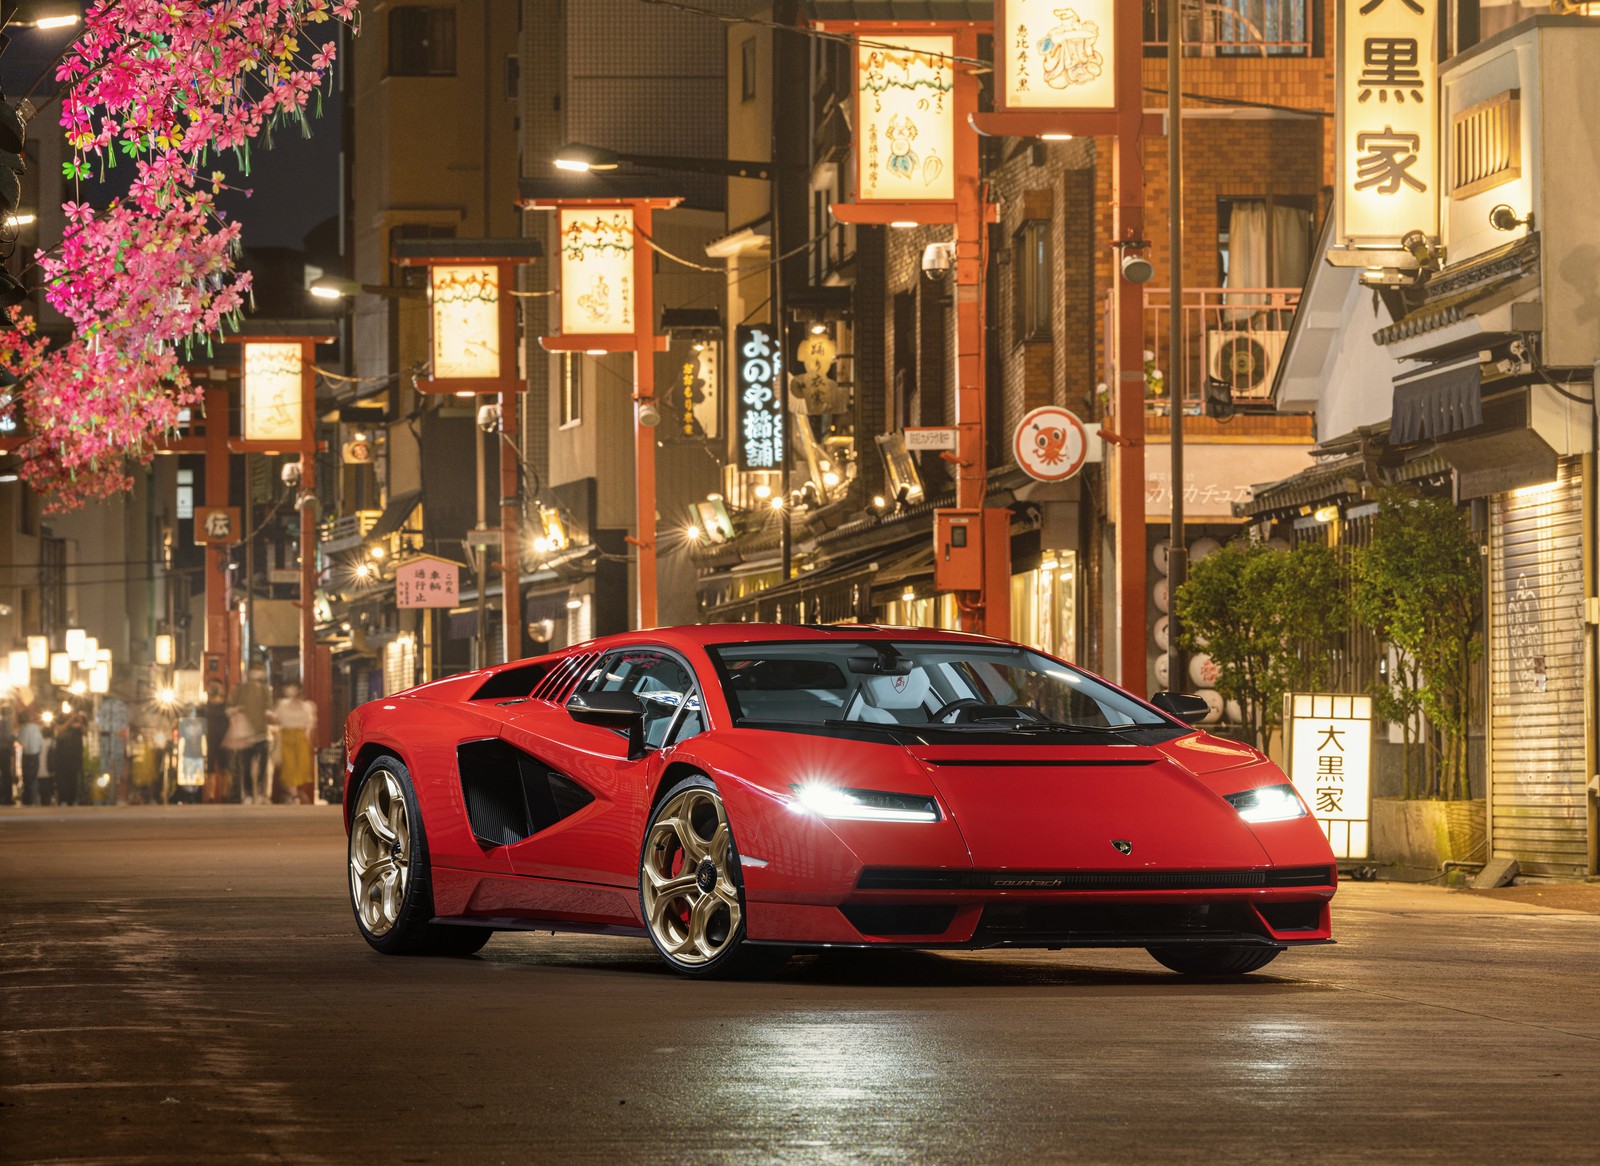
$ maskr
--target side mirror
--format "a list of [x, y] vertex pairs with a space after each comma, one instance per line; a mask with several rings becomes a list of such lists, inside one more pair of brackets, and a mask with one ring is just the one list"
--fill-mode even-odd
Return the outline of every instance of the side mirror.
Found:
[[1197, 724], [1205, 719], [1209, 714], [1210, 710], [1205, 700], [1199, 696], [1169, 691], [1155, 693], [1151, 698], [1151, 703], [1157, 708], [1191, 725]]
[[574, 720], [627, 733], [629, 759], [636, 759], [645, 755], [643, 722], [644, 718], [643, 705], [637, 696], [623, 692], [580, 692], [573, 695], [566, 704], [569, 714]]

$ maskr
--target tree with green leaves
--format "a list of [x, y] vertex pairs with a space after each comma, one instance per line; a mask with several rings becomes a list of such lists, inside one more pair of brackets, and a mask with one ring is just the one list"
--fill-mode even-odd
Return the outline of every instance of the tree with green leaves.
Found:
[[1187, 581], [1178, 590], [1176, 598], [1180, 645], [1189, 651], [1205, 651], [1219, 668], [1218, 692], [1239, 703], [1256, 745], [1264, 749], [1271, 732], [1281, 723], [1283, 694], [1317, 689], [1329, 683], [1332, 651], [1348, 628], [1347, 571], [1337, 550], [1309, 543], [1288, 551], [1276, 550], [1258, 542], [1238, 540], [1191, 566]]
[[1427, 721], [1421, 782], [1414, 782], [1409, 761], [1406, 767], [1405, 795], [1453, 799], [1470, 796], [1467, 747], [1470, 706], [1470, 670], [1484, 648], [1477, 631], [1482, 608], [1483, 583], [1480, 553], [1462, 515], [1448, 499], [1411, 496], [1397, 489], [1381, 493], [1371, 541], [1354, 559], [1354, 604], [1358, 618], [1395, 651], [1401, 663], [1385, 687], [1401, 711], [1419, 709]]

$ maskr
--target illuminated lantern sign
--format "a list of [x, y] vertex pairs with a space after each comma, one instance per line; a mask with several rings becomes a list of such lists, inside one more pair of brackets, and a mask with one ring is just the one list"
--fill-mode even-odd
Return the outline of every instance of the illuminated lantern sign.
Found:
[[1290, 778], [1328, 836], [1335, 855], [1340, 858], [1367, 858], [1370, 850], [1372, 720], [1371, 697], [1333, 694], [1292, 694], [1286, 697], [1286, 727]]
[[1439, 0], [1347, 0], [1339, 5], [1338, 122], [1338, 231], [1341, 243], [1352, 248], [1396, 249], [1405, 234], [1415, 228], [1430, 236], [1438, 234], [1436, 34]]
[[857, 201], [949, 201], [954, 199], [954, 175], [951, 163], [955, 138], [954, 104], [952, 100], [954, 40], [953, 36], [871, 37], [857, 46], [856, 106]]
[[561, 313], [563, 334], [617, 334], [634, 332], [634, 213], [632, 207], [566, 208], [559, 213], [561, 242]]
[[302, 436], [303, 347], [299, 342], [246, 342], [243, 346], [243, 438], [248, 440], [297, 442]]
[[430, 289], [434, 379], [492, 379], [500, 376], [500, 270], [494, 265], [447, 266], [438, 265], [430, 267]]
[[766, 326], [739, 325], [735, 333], [736, 352], [739, 464], [742, 471], [781, 469], [784, 457], [781, 395], [778, 391], [781, 359], [773, 332]]
[[1112, 0], [998, 0], [996, 7], [996, 43], [999, 99], [996, 104], [1000, 111], [1050, 110], [1111, 110], [1115, 108], [1115, 5]]

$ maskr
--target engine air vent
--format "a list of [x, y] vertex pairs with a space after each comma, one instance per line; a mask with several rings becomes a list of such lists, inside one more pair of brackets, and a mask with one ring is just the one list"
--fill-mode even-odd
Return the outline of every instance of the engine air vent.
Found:
[[466, 812], [475, 837], [487, 848], [515, 843], [551, 827], [583, 809], [595, 799], [586, 789], [536, 758], [497, 738], [463, 743], [458, 746], [458, 767]]

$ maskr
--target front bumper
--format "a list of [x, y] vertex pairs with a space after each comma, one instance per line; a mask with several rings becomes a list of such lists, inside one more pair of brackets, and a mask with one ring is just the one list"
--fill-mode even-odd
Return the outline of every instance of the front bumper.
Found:
[[961, 948], [1014, 947], [1140, 947], [1191, 944], [1284, 947], [1332, 942], [1330, 908], [1337, 875], [1331, 866], [1238, 871], [1044, 872], [865, 868], [851, 894], [836, 904], [755, 901], [747, 903], [747, 926], [752, 940], [798, 944]]

